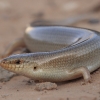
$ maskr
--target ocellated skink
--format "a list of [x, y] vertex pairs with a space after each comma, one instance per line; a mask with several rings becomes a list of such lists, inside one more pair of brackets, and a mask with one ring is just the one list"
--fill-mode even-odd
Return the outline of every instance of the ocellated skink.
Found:
[[[87, 82], [91, 80], [90, 73], [100, 67], [100, 60], [99, 62], [100, 56], [100, 36], [99, 32], [87, 29], [77, 28], [71, 27], [51, 26], [46, 26], [44, 27], [29, 27], [26, 29], [26, 33], [24, 37], [24, 39], [25, 43], [30, 51], [36, 53], [30, 53], [22, 54], [12, 55], [0, 61], [0, 65], [4, 68], [10, 71], [26, 76], [35, 80], [40, 80], [56, 82], [64, 81], [74, 79], [83, 76], [84, 78]], [[38, 52], [34, 52], [37, 51], [38, 49]]]

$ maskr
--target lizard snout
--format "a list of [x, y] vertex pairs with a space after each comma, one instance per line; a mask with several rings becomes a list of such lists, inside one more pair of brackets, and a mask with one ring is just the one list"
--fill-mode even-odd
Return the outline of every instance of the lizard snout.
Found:
[[4, 68], [6, 68], [8, 66], [8, 62], [7, 59], [4, 59], [0, 60], [0, 66]]

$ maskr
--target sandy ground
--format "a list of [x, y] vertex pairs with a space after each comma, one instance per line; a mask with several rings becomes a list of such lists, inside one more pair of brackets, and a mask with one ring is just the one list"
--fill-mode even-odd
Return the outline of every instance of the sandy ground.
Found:
[[[94, 21], [83, 21], [73, 25], [74, 26], [82, 27], [87, 28], [93, 29], [99, 31], [100, 31], [100, 0], [52, 0], [0, 0], [0, 51], [1, 55], [2, 53], [10, 42], [11, 42], [18, 38], [23, 36], [24, 32], [25, 29], [28, 24], [33, 21], [40, 18], [48, 20], [57, 20], [66, 19], [70, 17], [83, 14], [92, 13], [92, 17], [98, 20]], [[36, 83], [34, 82], [29, 81], [29, 79], [23, 76], [17, 76], [13, 77], [10, 81], [6, 82], [0, 82], [0, 100], [100, 100], [100, 69], [91, 74], [93, 82], [85, 85], [82, 85], [83, 79], [79, 79], [61, 83], [57, 83], [58, 86], [57, 89], [52, 90], [36, 91], [35, 88]]]

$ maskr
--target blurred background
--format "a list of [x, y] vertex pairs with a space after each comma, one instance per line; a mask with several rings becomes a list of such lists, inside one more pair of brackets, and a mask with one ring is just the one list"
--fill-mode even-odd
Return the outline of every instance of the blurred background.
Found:
[[[93, 29], [99, 31], [100, 31], [100, 0], [0, 0], [0, 48], [0, 52], [4, 51], [5, 48], [8, 44], [9, 43], [15, 40], [15, 39], [23, 36], [25, 29], [29, 24], [37, 20], [55, 21], [59, 21], [66, 20], [67, 18], [67, 22], [69, 20], [73, 20], [73, 18], [79, 19], [78, 18], [80, 15], [81, 17], [85, 15], [86, 16], [90, 15], [88, 19], [80, 21], [75, 21], [77, 22], [69, 26], [71, 26], [81, 27]], [[64, 21], [62, 21], [66, 24], [68, 24]]]

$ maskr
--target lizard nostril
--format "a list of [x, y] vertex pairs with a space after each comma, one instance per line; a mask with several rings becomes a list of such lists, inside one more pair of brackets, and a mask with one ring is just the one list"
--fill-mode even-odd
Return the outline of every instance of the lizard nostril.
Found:
[[2, 67], [5, 63], [6, 65], [6, 61], [4, 60], [0, 60], [0, 64]]
[[6, 63], [6, 60], [4, 59], [0, 61], [1, 64], [2, 62], [2, 64]]
[[5, 61], [2, 61], [2, 63], [5, 63]]

